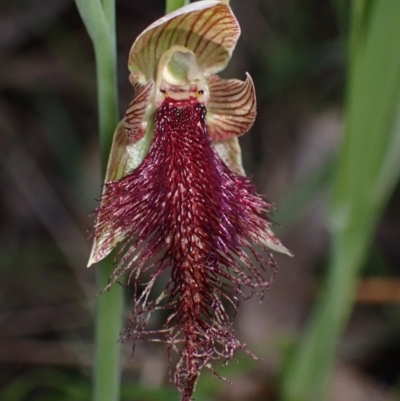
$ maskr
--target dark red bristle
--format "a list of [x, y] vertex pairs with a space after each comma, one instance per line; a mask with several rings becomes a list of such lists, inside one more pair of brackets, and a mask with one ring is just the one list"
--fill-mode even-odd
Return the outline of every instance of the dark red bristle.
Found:
[[[154, 138], [149, 153], [138, 168], [122, 179], [107, 184], [102, 206], [98, 211], [102, 217], [98, 224], [109, 227], [109, 241], [122, 232], [127, 235], [121, 246], [119, 262], [112, 277], [113, 282], [126, 270], [134, 285], [135, 306], [123, 338], [135, 341], [139, 339], [162, 340], [181, 357], [172, 376], [184, 400], [190, 400], [201, 368], [216, 359], [230, 359], [236, 349], [244, 349], [243, 345], [235, 338], [232, 328], [232, 319], [226, 311], [229, 304], [236, 310], [238, 297], [245, 295], [246, 287], [252, 293], [268, 285], [262, 271], [268, 266], [276, 267], [269, 253], [256, 239], [263, 237], [268, 224], [264, 215], [273, 207], [256, 194], [254, 187], [247, 178], [231, 172], [219, 158], [211, 144], [207, 131], [205, 106], [197, 103], [178, 108], [176, 104], [164, 103], [157, 112]], [[149, 316], [157, 309], [167, 309], [171, 313], [162, 330], [146, 331]], [[170, 280], [162, 294], [157, 299], [150, 299], [149, 295], [155, 281], [165, 271], [169, 271]], [[147, 271], [151, 273], [149, 283], [141, 283], [142, 274]]]

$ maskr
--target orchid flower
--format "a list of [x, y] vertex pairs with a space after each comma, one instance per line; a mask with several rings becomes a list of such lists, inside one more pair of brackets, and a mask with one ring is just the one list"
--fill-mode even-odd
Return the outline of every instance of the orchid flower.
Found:
[[[179, 359], [171, 375], [182, 396], [182, 401], [191, 401], [200, 370], [216, 359], [229, 360], [237, 349], [243, 349], [244, 345], [234, 335], [232, 325], [239, 298], [249, 296], [268, 286], [269, 282], [264, 277], [265, 267], [272, 267], [273, 275], [277, 267], [270, 250], [291, 255], [271, 230], [271, 223], [266, 217], [274, 207], [260, 196], [244, 173], [238, 137], [248, 131], [254, 122], [256, 114], [256, 100], [253, 82], [248, 74], [245, 81], [219, 78], [216, 74], [227, 65], [240, 34], [240, 28], [226, 1], [205, 0], [190, 4], [160, 19], [148, 27], [134, 42], [129, 57], [130, 80], [136, 92], [123, 121], [117, 126], [109, 159], [101, 205], [96, 211], [94, 242], [88, 266], [103, 259], [118, 245], [116, 264], [109, 287], [126, 271], [133, 286], [134, 307], [129, 323], [122, 336], [122, 340], [146, 340], [165, 342], [171, 360], [171, 351], [175, 351]], [[169, 315], [162, 329], [149, 330], [146, 326], [151, 315], [160, 310], [168, 311]], [[152, 292], [154, 284], [167, 277], [166, 287], [155, 298]]]

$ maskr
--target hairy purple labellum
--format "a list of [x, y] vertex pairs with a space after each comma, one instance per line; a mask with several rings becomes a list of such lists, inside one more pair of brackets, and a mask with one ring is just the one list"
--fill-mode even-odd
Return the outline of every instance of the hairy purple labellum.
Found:
[[[157, 112], [154, 137], [149, 153], [138, 168], [119, 181], [107, 183], [102, 206], [98, 211], [104, 221], [111, 225], [110, 241], [114, 233], [125, 232], [127, 235], [120, 252], [122, 257], [114, 273], [113, 282], [125, 271], [129, 271], [129, 277], [133, 279], [135, 291], [135, 304], [131, 320], [123, 338], [136, 340], [145, 338], [165, 341], [170, 348], [178, 352], [181, 358], [174, 375], [174, 381], [183, 393], [191, 394], [200, 369], [214, 359], [221, 358], [230, 359], [235, 349], [244, 347], [233, 335], [232, 320], [225, 311], [225, 304], [237, 305], [237, 295], [242, 293], [244, 286], [253, 290], [267, 285], [259, 271], [259, 267], [276, 266], [269, 252], [257, 239], [263, 237], [269, 224], [263, 216], [271, 210], [271, 205], [258, 196], [248, 178], [235, 174], [220, 160], [212, 146], [207, 131], [205, 106], [194, 100], [184, 105], [167, 99]], [[162, 330], [146, 332], [145, 327], [151, 312], [163, 308], [172, 312]], [[170, 270], [170, 280], [165, 291], [155, 300], [149, 300], [150, 291], [157, 277], [166, 270]], [[143, 273], [148, 270], [152, 271], [150, 280], [142, 290], [140, 280]]]

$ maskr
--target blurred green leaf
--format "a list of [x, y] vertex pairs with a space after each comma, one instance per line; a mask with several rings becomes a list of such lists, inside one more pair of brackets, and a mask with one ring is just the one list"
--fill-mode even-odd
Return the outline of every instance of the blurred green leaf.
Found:
[[322, 298], [315, 309], [308, 329], [290, 364], [284, 380], [283, 399], [287, 401], [298, 401], [325, 400], [329, 398], [330, 378], [334, 366], [336, 345], [351, 310], [358, 274], [372, 239], [373, 232], [382, 211], [398, 179], [400, 170], [400, 127], [398, 115], [400, 84], [400, 53], [397, 48], [400, 41], [400, 2], [377, 0], [368, 10], [368, 18], [362, 15], [359, 2], [354, 2], [353, 29], [351, 46], [345, 135], [337, 170], [329, 220], [332, 240], [329, 270]]
[[33, 373], [31, 372], [22, 375], [10, 382], [4, 389], [0, 391], [0, 399], [8, 401], [24, 401], [28, 400], [33, 401], [38, 400], [43, 401], [46, 399], [53, 399], [69, 401], [85, 401], [89, 399], [91, 390], [88, 382], [77, 378], [78, 377], [53, 369], [41, 369]]
[[132, 400], [151, 401], [167, 400], [170, 401], [177, 401], [180, 399], [180, 395], [176, 389], [168, 388], [169, 389], [157, 388], [151, 388], [143, 387], [135, 385], [123, 385], [121, 392], [121, 400], [132, 401]]
[[313, 206], [313, 203], [321, 194], [326, 193], [328, 184], [330, 183], [334, 166], [337, 161], [330, 158], [325, 160], [324, 164], [304, 178], [291, 192], [284, 202], [280, 206], [274, 218], [282, 228], [274, 229], [281, 234], [289, 226], [297, 223], [304, 215], [308, 213]]

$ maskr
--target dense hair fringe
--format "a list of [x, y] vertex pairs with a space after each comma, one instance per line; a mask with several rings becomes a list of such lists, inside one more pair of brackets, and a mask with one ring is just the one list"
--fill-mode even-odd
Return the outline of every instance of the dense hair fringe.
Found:
[[[272, 278], [277, 269], [277, 265], [261, 239], [266, 237], [271, 223], [265, 218], [273, 206], [258, 195], [248, 178], [232, 173], [218, 157], [211, 144], [207, 131], [204, 105], [196, 104], [181, 108], [165, 103], [157, 112], [155, 134], [149, 153], [140, 166], [121, 180], [107, 183], [101, 206], [96, 213], [101, 216], [95, 235], [107, 235], [107, 241], [114, 241], [116, 235], [125, 234], [119, 249], [116, 267], [110, 279], [110, 286], [126, 271], [133, 288], [134, 307], [129, 322], [120, 340], [136, 343], [139, 339], [167, 344], [169, 360], [173, 352], [179, 356], [175, 369], [171, 369], [171, 377], [182, 394], [183, 401], [191, 399], [200, 370], [205, 367], [212, 369], [210, 362], [221, 359], [226, 361], [232, 358], [236, 350], [246, 348], [235, 336], [232, 326], [239, 300], [259, 293], [261, 298], [271, 279], [265, 280], [266, 270], [272, 268]], [[170, 314], [161, 329], [148, 330], [147, 325], [152, 313], [164, 310]], [[164, 290], [155, 299], [152, 293], [154, 285], [164, 272], [170, 277]]]

